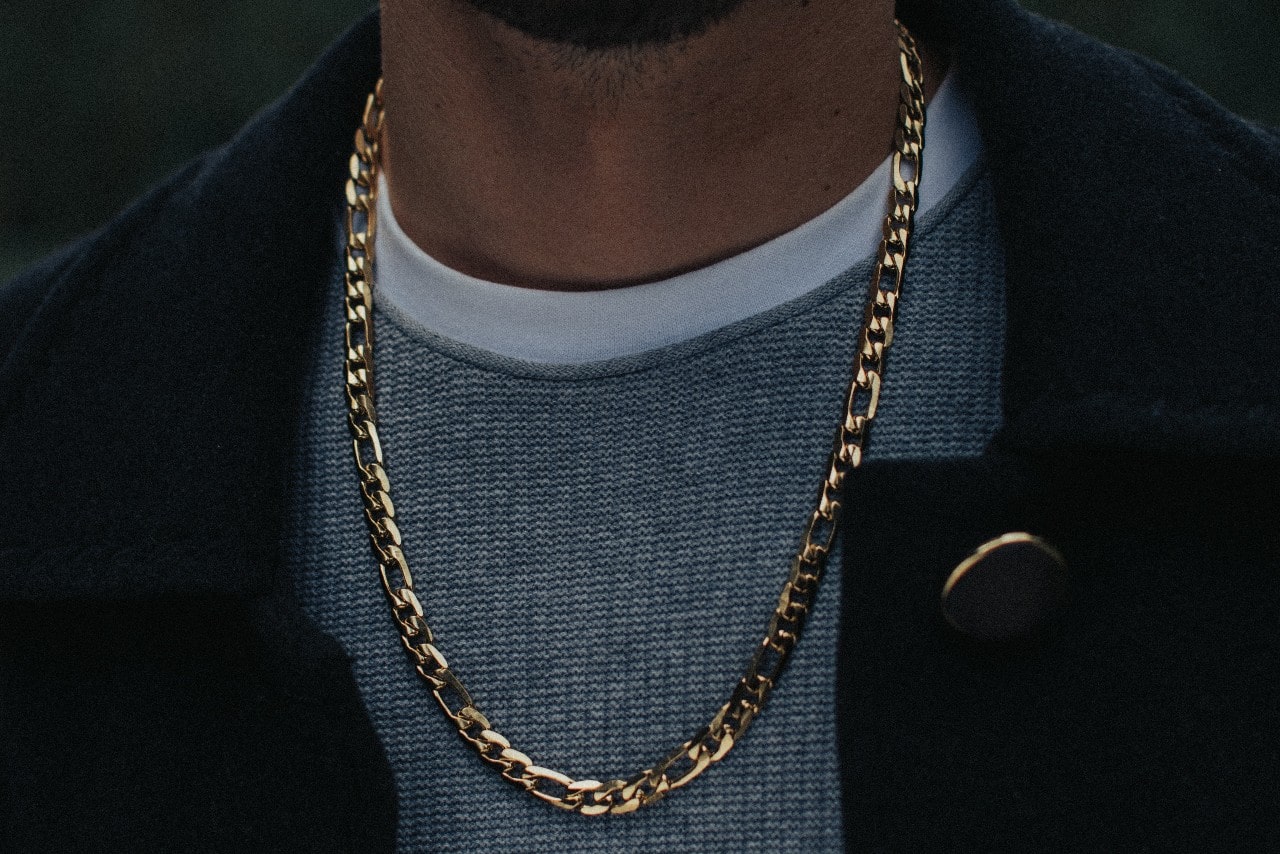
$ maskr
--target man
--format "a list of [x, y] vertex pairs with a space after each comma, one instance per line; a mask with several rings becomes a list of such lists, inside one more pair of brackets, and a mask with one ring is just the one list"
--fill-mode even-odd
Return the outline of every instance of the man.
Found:
[[[231, 143], [188, 166], [101, 231], [16, 279], [3, 291], [4, 490], [0, 838], [7, 850], [889, 849], [1044, 850], [1261, 848], [1277, 841], [1277, 550], [1274, 544], [1280, 138], [1228, 114], [1164, 69], [1024, 13], [1006, 0], [939, 0], [893, 8], [888, 2], [388, 2]], [[722, 737], [687, 788], [658, 773], [624, 787], [716, 716], [770, 622], [841, 415], [854, 354], [886, 345], [893, 358], [857, 356], [859, 395], [881, 394], [861, 467], [843, 429], [842, 537], [818, 597], [792, 567], [790, 591], [811, 605], [805, 635], [749, 732]], [[898, 149], [896, 204], [917, 203], [893, 341], [879, 331], [893, 307], [862, 312], [869, 281], [893, 282], [906, 214], [876, 250]], [[996, 593], [955, 603], [968, 572], [1010, 548]], [[914, 99], [928, 97], [920, 170], [912, 168]], [[1050, 618], [1060, 558], [1069, 566], [1070, 604]], [[385, 119], [359, 113], [381, 74]], [[366, 263], [366, 206], [376, 209], [376, 265]], [[399, 627], [387, 619], [378, 563], [388, 570]], [[573, 807], [558, 812], [522, 786]]]

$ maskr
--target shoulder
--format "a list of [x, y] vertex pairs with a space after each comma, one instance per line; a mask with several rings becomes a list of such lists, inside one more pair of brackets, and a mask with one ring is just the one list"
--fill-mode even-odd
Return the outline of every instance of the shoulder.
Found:
[[1280, 371], [1280, 136], [1233, 114], [1166, 67], [1027, 12], [1011, 0], [918, 0], [900, 5], [918, 16], [927, 33], [946, 43], [973, 105], [989, 160], [1006, 265], [1008, 323], [1005, 398], [1011, 433], [1030, 445], [1058, 442], [1155, 443], [1181, 450], [1274, 453], [1280, 449], [1280, 402], [1273, 379]]
[[130, 247], [143, 238], [153, 225], [170, 217], [175, 206], [184, 205], [183, 195], [210, 155], [206, 154], [195, 159], [152, 188], [101, 228], [66, 245], [18, 274], [0, 287], [0, 372], [16, 360], [38, 318], [54, 316], [86, 291], [105, 284], [112, 269], [129, 253]]
[[[249, 122], [235, 138], [176, 172], [103, 228], [18, 276], [0, 291], [0, 435], [8, 449], [0, 460], [0, 509], [14, 521], [0, 538], [0, 592], [32, 597], [73, 595], [78, 591], [188, 584], [231, 587], [249, 582], [227, 569], [260, 545], [246, 546], [244, 534], [279, 513], [286, 461], [301, 411], [301, 391], [324, 294], [334, 272], [335, 238], [354, 129], [378, 73], [377, 18], [362, 21], [331, 49], [292, 90]], [[173, 554], [186, 553], [191, 542], [227, 557], [208, 578], [172, 570]], [[48, 530], [59, 530], [62, 552], [48, 544]]]
[[[924, 28], [946, 42], [977, 104], [986, 142], [1001, 156], [1040, 169], [1020, 177], [1031, 187], [1061, 175], [1082, 179], [1091, 191], [1099, 189], [1081, 167], [1093, 163], [1100, 176], [1131, 179], [1114, 183], [1113, 190], [1126, 190], [1151, 177], [1152, 190], [1166, 196], [1197, 192], [1199, 183], [1239, 178], [1247, 186], [1269, 196], [1280, 195], [1280, 132], [1238, 117], [1174, 71], [1145, 56], [1104, 43], [1065, 24], [1028, 12], [1012, 0], [916, 0], [902, 4], [925, 17]], [[1244, 174], [1222, 173], [1222, 169], [1237, 169]], [[1189, 169], [1184, 176], [1175, 172], [1179, 167]]]
[[215, 283], [233, 297], [235, 285], [246, 283], [245, 268], [255, 269], [263, 258], [287, 258], [289, 262], [329, 240], [322, 232], [331, 222], [351, 144], [350, 134], [379, 69], [379, 23], [376, 11], [362, 19], [322, 55], [292, 89], [253, 118], [233, 139], [185, 164], [101, 228], [42, 260], [0, 288], [0, 392], [14, 378], [11, 369], [35, 340], [64, 323], [66, 314], [98, 311], [99, 304], [112, 318], [128, 318], [140, 293], [185, 301], [191, 291]]

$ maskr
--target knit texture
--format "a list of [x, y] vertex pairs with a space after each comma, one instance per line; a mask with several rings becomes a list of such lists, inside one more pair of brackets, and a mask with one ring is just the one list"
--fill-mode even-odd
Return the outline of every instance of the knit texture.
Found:
[[[388, 310], [376, 310], [380, 431], [411, 568], [438, 643], [495, 726], [537, 762], [579, 777], [606, 779], [643, 769], [706, 723], [727, 695], [766, 626], [824, 465], [845, 388], [872, 262], [870, 258], [798, 300], [688, 342], [622, 359], [572, 367], [521, 363], [443, 340]], [[398, 848], [403, 851], [557, 850], [835, 851], [843, 847], [835, 735], [835, 647], [841, 579], [836, 555], [802, 641], [769, 706], [729, 757], [679, 794], [631, 816], [590, 819], [558, 812], [505, 784], [458, 739], [405, 658], [386, 610], [362, 521], [342, 395], [340, 301], [336, 275], [321, 360], [315, 367], [295, 470], [293, 521], [284, 551], [303, 607], [349, 653], [366, 706], [394, 769], [399, 805]], [[979, 166], [917, 224], [899, 321], [869, 455], [881, 459], [950, 459], [979, 455], [999, 424], [1004, 320], [1003, 261], [988, 178]], [[853, 519], [850, 545], [877, 534], [873, 519]]]

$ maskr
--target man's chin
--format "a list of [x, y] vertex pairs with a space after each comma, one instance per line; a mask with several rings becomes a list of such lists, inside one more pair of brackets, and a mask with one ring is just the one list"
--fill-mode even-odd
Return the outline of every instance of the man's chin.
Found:
[[538, 40], [587, 49], [604, 49], [620, 47], [669, 44], [696, 36], [743, 4], [744, 0], [464, 0], [467, 4]]

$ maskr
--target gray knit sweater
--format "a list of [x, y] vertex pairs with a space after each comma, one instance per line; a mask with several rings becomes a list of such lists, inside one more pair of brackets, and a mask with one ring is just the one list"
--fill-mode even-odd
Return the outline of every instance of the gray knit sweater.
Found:
[[[692, 341], [629, 358], [578, 366], [539, 366], [494, 356], [437, 337], [388, 310], [377, 310], [379, 411], [398, 515], [418, 589], [441, 647], [496, 727], [538, 762], [578, 777], [608, 779], [641, 770], [704, 724], [724, 700], [767, 624], [822, 469], [845, 388], [871, 259], [803, 297]], [[591, 819], [559, 812], [508, 786], [457, 738], [408, 664], [386, 610], [365, 533], [343, 410], [339, 284], [336, 279], [295, 468], [297, 501], [287, 547], [295, 586], [310, 616], [343, 644], [396, 777], [401, 851], [832, 851], [842, 847], [834, 705], [835, 648], [841, 579], [837, 554], [798, 651], [764, 713], [732, 754], [685, 790], [632, 816]], [[1003, 263], [987, 176], [977, 167], [917, 224], [898, 327], [869, 453], [871, 458], [953, 458], [979, 454], [999, 424], [1003, 327]]]

